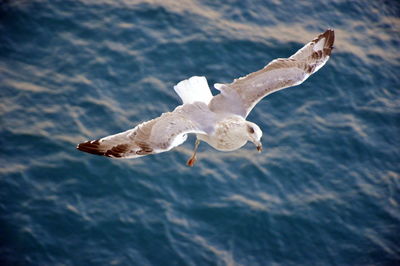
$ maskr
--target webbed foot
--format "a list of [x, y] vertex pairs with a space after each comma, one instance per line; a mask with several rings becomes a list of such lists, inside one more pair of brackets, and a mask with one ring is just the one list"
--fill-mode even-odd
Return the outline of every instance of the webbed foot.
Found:
[[187, 160], [187, 165], [191, 167], [193, 167], [195, 163], [197, 160], [196, 156], [191, 156], [193, 157], [189, 158], [188, 162]]
[[193, 167], [195, 163], [197, 160], [196, 155], [198, 147], [200, 143], [200, 140], [198, 139], [196, 139], [193, 155], [189, 159], [187, 162], [187, 165], [191, 167]]

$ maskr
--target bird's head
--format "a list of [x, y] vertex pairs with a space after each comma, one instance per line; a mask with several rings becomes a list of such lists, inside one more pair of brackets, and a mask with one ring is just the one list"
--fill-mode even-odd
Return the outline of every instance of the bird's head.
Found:
[[262, 132], [258, 125], [257, 125], [254, 123], [247, 121], [246, 122], [246, 128], [247, 132], [248, 140], [252, 142], [256, 145], [258, 151], [261, 152], [262, 150], [262, 145], [261, 140], [260, 142], [262, 136]]

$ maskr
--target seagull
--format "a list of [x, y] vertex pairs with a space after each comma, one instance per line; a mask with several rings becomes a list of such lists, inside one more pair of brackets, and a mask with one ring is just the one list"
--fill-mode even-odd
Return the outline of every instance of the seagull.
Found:
[[334, 41], [334, 33], [333, 29], [328, 29], [288, 58], [279, 58], [272, 61], [262, 69], [235, 80], [229, 84], [213, 84], [220, 93], [213, 96], [208, 85], [206, 78], [202, 76], [194, 76], [175, 85], [174, 89], [182, 101], [182, 105], [177, 106], [172, 112], [167, 112], [156, 118], [142, 123], [133, 128], [123, 132], [98, 139], [85, 142], [78, 144], [77, 149], [84, 152], [114, 158], [135, 158], [169, 151], [185, 142], [188, 134], [192, 133], [196, 134], [196, 139], [193, 154], [187, 162], [187, 166], [193, 166], [196, 161], [196, 153], [201, 140], [219, 151], [233, 151], [239, 149], [249, 141], [255, 144], [258, 151], [263, 151], [261, 142], [262, 132], [258, 125], [245, 119], [257, 103], [266, 96], [272, 93], [285, 88], [298, 85], [305, 81], [308, 77], [320, 69], [328, 60], [332, 52]]

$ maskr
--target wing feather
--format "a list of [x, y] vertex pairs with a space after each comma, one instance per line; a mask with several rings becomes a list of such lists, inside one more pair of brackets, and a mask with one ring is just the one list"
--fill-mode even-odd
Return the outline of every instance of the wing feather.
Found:
[[255, 105], [263, 98], [267, 95], [282, 89], [300, 84], [324, 65], [328, 60], [333, 48], [334, 38], [334, 30], [327, 30], [306, 45], [289, 58], [285, 58], [275, 59], [262, 69], [253, 73], [235, 80], [229, 84], [219, 84], [218, 88], [222, 93], [213, 98], [209, 105], [211, 110], [217, 112], [229, 112], [246, 117]]
[[[197, 101], [196, 103], [179, 106], [172, 112], [164, 113], [159, 117], [140, 124], [134, 128], [123, 132], [95, 140], [80, 143], [77, 147], [79, 150], [93, 154], [116, 158], [135, 158], [151, 154], [159, 153], [167, 151], [183, 143], [186, 139], [188, 133], [197, 133], [206, 134], [210, 132], [210, 125], [213, 124], [211, 120], [213, 115], [209, 110], [206, 104]], [[204, 116], [208, 117], [207, 121], [204, 120]]]

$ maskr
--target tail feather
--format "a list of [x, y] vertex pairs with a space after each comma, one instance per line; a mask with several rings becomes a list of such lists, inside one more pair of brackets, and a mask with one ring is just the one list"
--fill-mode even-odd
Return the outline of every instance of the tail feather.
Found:
[[212, 95], [206, 79], [205, 77], [194, 76], [190, 78], [182, 81], [175, 85], [174, 89], [181, 99], [184, 104], [187, 104], [197, 102], [204, 102], [206, 105], [210, 102], [213, 96]]

